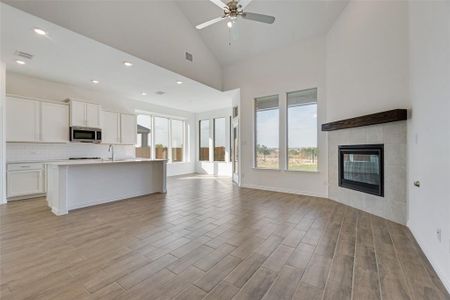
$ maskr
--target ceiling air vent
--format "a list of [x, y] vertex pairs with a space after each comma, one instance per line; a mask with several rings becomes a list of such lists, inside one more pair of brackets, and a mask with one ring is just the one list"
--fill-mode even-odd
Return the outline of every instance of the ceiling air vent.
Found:
[[187, 60], [191, 62], [193, 62], [193, 55], [191, 53], [187, 52], [185, 52], [185, 56], [186, 60]]
[[159, 95], [163, 95], [166, 93], [163, 91], [157, 91], [156, 94]]
[[33, 55], [22, 51], [16, 50], [15, 53], [15, 55], [23, 58], [31, 60], [33, 57]]

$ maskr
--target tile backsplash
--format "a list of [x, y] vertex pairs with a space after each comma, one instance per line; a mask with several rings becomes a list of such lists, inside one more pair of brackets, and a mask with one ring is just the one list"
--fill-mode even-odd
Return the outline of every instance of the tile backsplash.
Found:
[[[109, 145], [97, 144], [84, 144], [78, 143], [56, 144], [32, 143], [6, 143], [6, 158], [7, 162], [36, 161], [61, 160], [67, 159], [71, 157], [93, 157], [110, 158], [111, 154], [108, 150]], [[120, 159], [135, 158], [135, 147], [132, 145], [114, 145], [115, 158]]]

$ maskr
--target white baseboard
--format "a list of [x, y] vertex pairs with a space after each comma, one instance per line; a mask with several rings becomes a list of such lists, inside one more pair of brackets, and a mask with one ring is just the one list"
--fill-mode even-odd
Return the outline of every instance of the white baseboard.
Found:
[[61, 211], [55, 208], [52, 208], [51, 210], [55, 215], [60, 216], [68, 214], [68, 212], [66, 211]]
[[256, 189], [263, 190], [291, 194], [302, 195], [316, 197], [325, 198], [329, 197], [327, 195], [323, 195], [307, 191], [301, 191], [293, 189], [289, 189], [277, 187], [264, 186], [258, 185], [241, 183], [239, 187], [246, 188]]
[[410, 230], [417, 242], [419, 246], [429, 261], [438, 276], [449, 294], [450, 292], [450, 279], [443, 271], [440, 266], [428, 252], [426, 248], [422, 246], [427, 244], [426, 243], [420, 239], [418, 234], [414, 231], [412, 225], [411, 227], [411, 222], [407, 221], [407, 226]]

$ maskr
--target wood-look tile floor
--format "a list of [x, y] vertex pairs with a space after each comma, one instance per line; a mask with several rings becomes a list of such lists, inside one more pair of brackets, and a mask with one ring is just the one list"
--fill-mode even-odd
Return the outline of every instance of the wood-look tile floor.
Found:
[[1, 299], [233, 299], [440, 299], [450, 299], [444, 288], [406, 227], [385, 220], [326, 199], [239, 188], [232, 184], [229, 179], [198, 176], [170, 178], [167, 195], [159, 194], [73, 211], [69, 215], [58, 217], [53, 215], [46, 206], [45, 199], [18, 201], [0, 206], [1, 228]]

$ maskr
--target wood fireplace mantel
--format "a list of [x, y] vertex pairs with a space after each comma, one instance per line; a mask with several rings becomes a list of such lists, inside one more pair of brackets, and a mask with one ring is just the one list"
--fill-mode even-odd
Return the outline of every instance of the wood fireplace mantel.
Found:
[[398, 121], [407, 120], [407, 109], [395, 109], [392, 110], [371, 114], [348, 119], [341, 120], [333, 122], [322, 124], [322, 131], [331, 131], [359, 127], [379, 124]]

